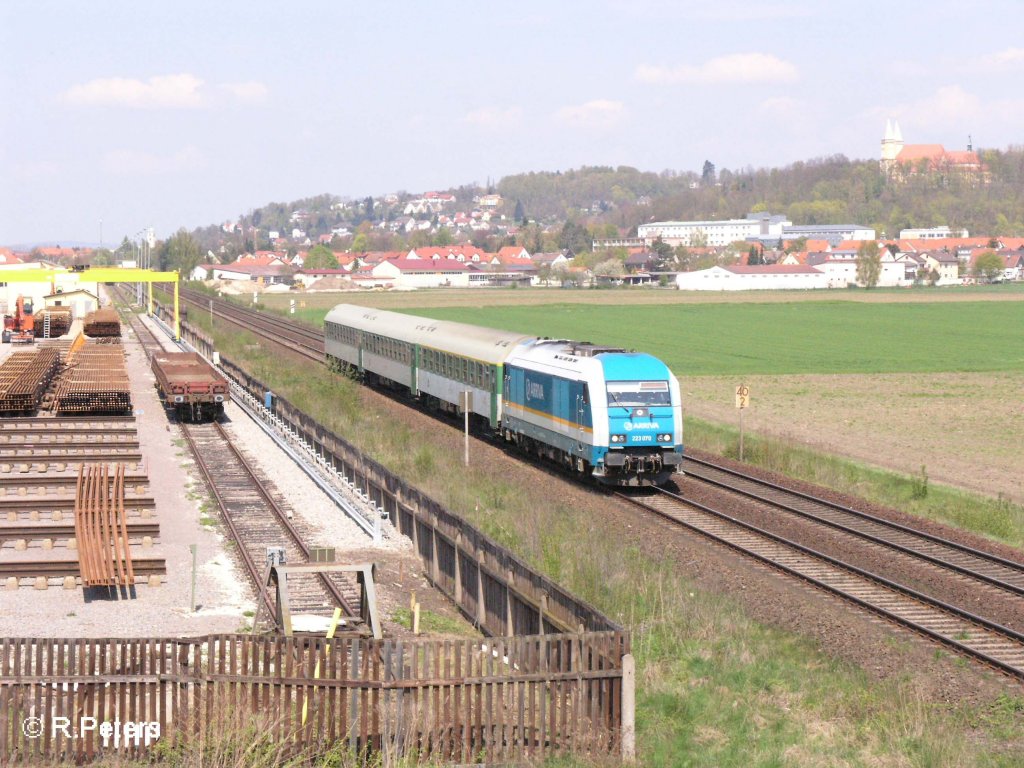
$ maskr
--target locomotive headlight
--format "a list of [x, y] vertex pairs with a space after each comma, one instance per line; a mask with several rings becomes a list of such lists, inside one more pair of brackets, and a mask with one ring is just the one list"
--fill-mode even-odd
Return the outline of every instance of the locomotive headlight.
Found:
[[666, 443], [672, 441], [672, 433], [664, 433], [657, 436], [657, 441]]
[[611, 437], [611, 443], [626, 443], [626, 435], [622, 434], [612, 434]]

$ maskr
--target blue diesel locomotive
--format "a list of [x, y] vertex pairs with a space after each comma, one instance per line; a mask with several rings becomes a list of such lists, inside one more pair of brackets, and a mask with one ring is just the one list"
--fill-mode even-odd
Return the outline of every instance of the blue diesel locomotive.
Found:
[[492, 329], [343, 304], [330, 311], [325, 320], [326, 355], [330, 364], [349, 367], [378, 383], [406, 390], [434, 407], [455, 412], [463, 392], [472, 392], [470, 409], [475, 421], [532, 454], [555, 462], [582, 476], [590, 476], [602, 484], [629, 486], [665, 483], [682, 461], [682, 424], [679, 385], [665, 364], [650, 355], [586, 343], [538, 338]]

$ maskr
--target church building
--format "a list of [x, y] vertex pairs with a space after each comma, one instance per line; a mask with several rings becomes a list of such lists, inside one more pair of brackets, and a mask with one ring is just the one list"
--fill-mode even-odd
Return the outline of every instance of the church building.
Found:
[[891, 178], [901, 181], [915, 175], [927, 175], [947, 179], [953, 175], [969, 178], [977, 182], [984, 182], [983, 168], [978, 154], [968, 142], [967, 151], [946, 150], [942, 144], [905, 144], [898, 121], [887, 120], [881, 146], [881, 155], [880, 166]]

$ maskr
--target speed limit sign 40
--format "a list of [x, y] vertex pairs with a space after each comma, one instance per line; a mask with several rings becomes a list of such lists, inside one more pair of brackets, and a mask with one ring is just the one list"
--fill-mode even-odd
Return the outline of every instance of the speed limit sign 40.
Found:
[[735, 394], [736, 409], [743, 409], [749, 407], [750, 397], [749, 387], [745, 385], [740, 385], [736, 387]]

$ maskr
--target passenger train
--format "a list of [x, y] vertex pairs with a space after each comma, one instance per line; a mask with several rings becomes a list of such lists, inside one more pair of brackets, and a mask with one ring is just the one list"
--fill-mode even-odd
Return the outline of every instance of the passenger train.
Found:
[[325, 348], [329, 365], [353, 370], [370, 380], [408, 392], [436, 408], [455, 413], [469, 391], [469, 409], [475, 421], [528, 452], [556, 462], [582, 476], [590, 476], [602, 484], [618, 486], [660, 485], [666, 482], [682, 461], [682, 425], [679, 384], [666, 365], [651, 355], [583, 342], [550, 339], [351, 305], [340, 304], [325, 317]]

